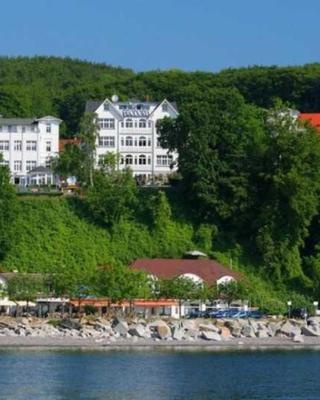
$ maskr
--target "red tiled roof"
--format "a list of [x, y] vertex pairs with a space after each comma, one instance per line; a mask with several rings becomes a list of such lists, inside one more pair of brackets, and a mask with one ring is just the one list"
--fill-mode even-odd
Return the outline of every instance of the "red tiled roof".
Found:
[[320, 113], [300, 113], [299, 115], [299, 119], [303, 121], [309, 121], [310, 124], [320, 132]]
[[147, 273], [163, 279], [170, 279], [185, 274], [194, 274], [203, 279], [206, 283], [211, 284], [215, 282], [224, 276], [228, 275], [236, 279], [240, 279], [240, 274], [229, 269], [223, 266], [216, 261], [207, 259], [138, 259], [131, 264], [132, 268], [145, 271]]

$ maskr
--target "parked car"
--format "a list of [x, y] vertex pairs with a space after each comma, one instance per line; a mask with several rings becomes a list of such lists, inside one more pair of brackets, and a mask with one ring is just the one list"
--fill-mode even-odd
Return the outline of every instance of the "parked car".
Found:
[[294, 308], [290, 311], [290, 315], [289, 316], [289, 311], [284, 315], [288, 317], [290, 316], [291, 318], [304, 319], [308, 318], [309, 314], [306, 308]]
[[188, 314], [188, 318], [192, 319], [195, 318], [205, 318], [206, 316], [206, 312], [204, 311], [197, 310], [193, 310]]
[[258, 319], [261, 318], [265, 317], [265, 315], [262, 311], [256, 310], [252, 310], [254, 311], [249, 311], [248, 314], [248, 318]]

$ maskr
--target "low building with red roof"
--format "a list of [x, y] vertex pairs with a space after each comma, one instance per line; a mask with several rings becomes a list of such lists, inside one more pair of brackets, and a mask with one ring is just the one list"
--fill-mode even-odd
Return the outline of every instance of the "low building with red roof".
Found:
[[236, 281], [240, 279], [240, 274], [225, 267], [216, 261], [208, 259], [166, 259], [158, 258], [156, 259], [136, 259], [131, 265], [131, 267], [137, 270], [142, 270], [153, 277], [163, 279], [171, 279], [177, 277], [187, 277], [198, 283], [205, 283], [209, 285], [227, 283], [231, 281]]
[[312, 127], [313, 126], [320, 134], [320, 113], [300, 113], [298, 118], [302, 121], [308, 121]]

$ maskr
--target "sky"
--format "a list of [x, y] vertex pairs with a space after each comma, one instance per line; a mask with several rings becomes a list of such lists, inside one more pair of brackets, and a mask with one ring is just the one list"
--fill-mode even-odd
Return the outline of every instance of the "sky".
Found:
[[197, 70], [216, 71], [231, 67], [244, 67], [250, 65], [296, 65], [320, 61], [320, 45], [319, 34], [320, 0], [157, 0], [14, 0], [0, 0], [0, 56], [45, 55], [65, 56], [130, 68], [139, 71], [176, 68], [191, 71]]

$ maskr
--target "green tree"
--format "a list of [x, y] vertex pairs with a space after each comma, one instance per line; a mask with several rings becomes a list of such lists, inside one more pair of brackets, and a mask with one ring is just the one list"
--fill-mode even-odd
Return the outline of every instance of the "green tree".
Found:
[[[13, 222], [15, 221], [17, 210], [16, 208], [17, 204], [15, 191], [13, 186], [10, 182], [10, 173], [8, 167], [0, 164], [0, 260], [3, 259], [7, 251], [14, 245], [15, 241], [15, 236], [13, 230]], [[2, 159], [2, 155], [0, 155], [0, 162]]]
[[95, 113], [85, 113], [81, 119], [80, 124], [80, 130], [79, 137], [81, 141], [81, 148], [83, 152], [84, 156], [83, 165], [86, 179], [85, 182], [88, 185], [93, 186], [94, 175], [94, 171], [96, 160], [96, 143], [98, 135], [99, 126], [97, 121], [97, 117]]
[[128, 169], [120, 171], [115, 170], [110, 164], [108, 168], [105, 163], [103, 170], [95, 171], [94, 178], [95, 184], [87, 190], [86, 202], [93, 216], [98, 220], [110, 226], [118, 222], [122, 218], [126, 218], [130, 216], [136, 201], [136, 197], [137, 191], [136, 184], [132, 176], [132, 172]]

